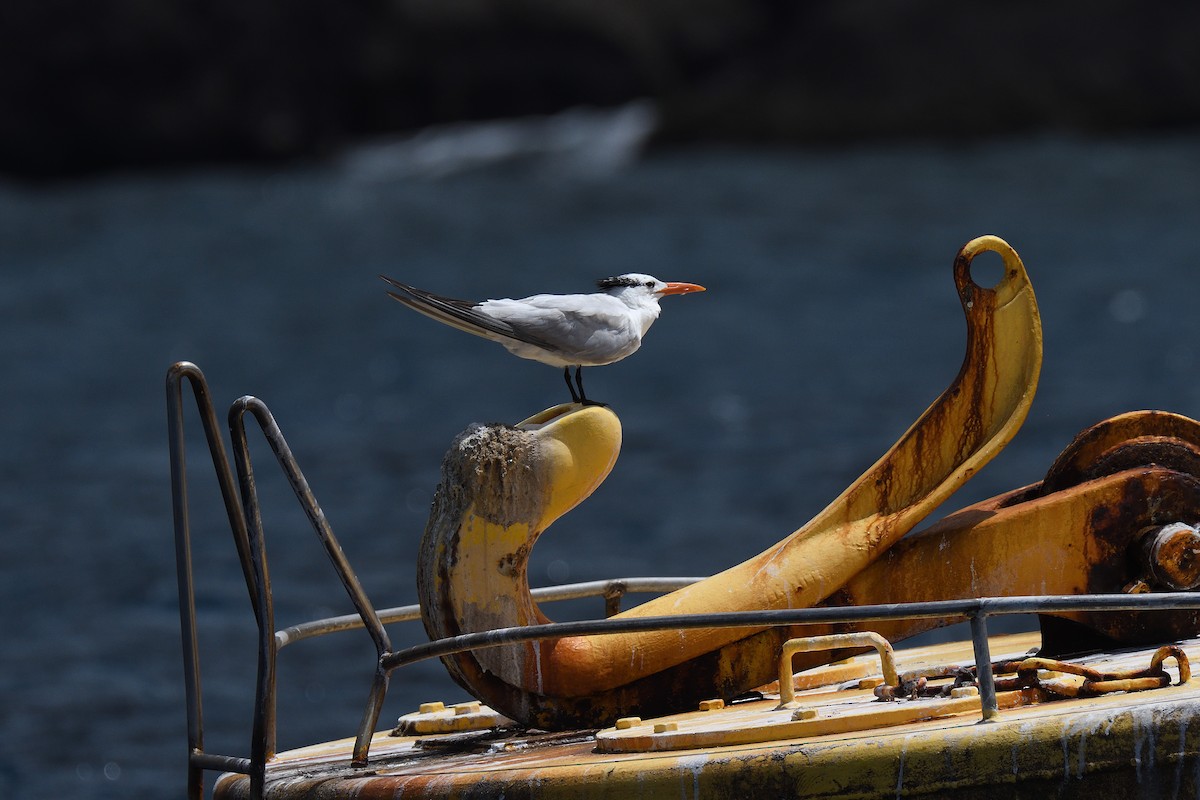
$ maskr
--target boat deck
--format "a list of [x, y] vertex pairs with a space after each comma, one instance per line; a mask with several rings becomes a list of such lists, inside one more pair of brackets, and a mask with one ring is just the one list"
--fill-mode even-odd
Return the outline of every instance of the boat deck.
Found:
[[[764, 687], [762, 697], [651, 720], [625, 719], [602, 731], [548, 733], [501, 726], [462, 732], [400, 736], [381, 731], [373, 737], [370, 763], [361, 769], [349, 766], [353, 738], [280, 753], [267, 767], [265, 797], [545, 797], [600, 798], [719, 797], [981, 797], [1114, 795], [1118, 790], [1132, 797], [1195, 796], [1200, 789], [1200, 726], [1189, 725], [1200, 706], [1200, 679], [1180, 684], [1177, 661], [1165, 660], [1171, 686], [1049, 701], [1030, 688], [998, 691], [1000, 713], [982, 722], [979, 697], [968, 690], [953, 696], [880, 701], [871, 690], [881, 670], [878, 655], [869, 653], [797, 675], [794, 706], [782, 709], [776, 687]], [[901, 672], [972, 663], [972, 643], [963, 641], [896, 651]], [[1107, 673], [1146, 668], [1156, 651], [1151, 648], [1097, 654], [1072, 661]], [[1038, 633], [991, 637], [996, 662], [1022, 658], [1040, 643]], [[227, 773], [217, 783], [214, 796], [220, 800], [249, 797], [249, 777]], [[1190, 661], [1200, 657], [1200, 639], [1178, 643]], [[1072, 677], [1041, 670], [1045, 683], [1069, 685]]]

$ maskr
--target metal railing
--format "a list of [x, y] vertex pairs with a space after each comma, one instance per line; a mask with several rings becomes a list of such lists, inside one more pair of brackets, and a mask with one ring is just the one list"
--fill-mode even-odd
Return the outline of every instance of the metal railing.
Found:
[[[228, 419], [234, 457], [231, 468], [205, 378], [196, 365], [181, 361], [169, 368], [166, 385], [175, 537], [188, 727], [188, 798], [198, 800], [203, 796], [203, 770], [221, 770], [250, 775], [252, 798], [262, 798], [267, 764], [276, 753], [276, 660], [279, 649], [302, 640], [340, 631], [366, 628], [377, 650], [376, 669], [352, 754], [352, 766], [364, 766], [393, 670], [418, 661], [479, 649], [561, 637], [704, 628], [759, 628], [808, 624], [860, 623], [919, 618], [966, 619], [970, 624], [984, 722], [999, 713], [987, 629], [989, 616], [1080, 611], [1167, 611], [1200, 609], [1200, 595], [1192, 593], [1002, 597], [867, 606], [748, 611], [552, 623], [463, 634], [394, 651], [384, 625], [420, 619], [420, 607], [412, 605], [376, 611], [358, 580], [268, 408], [258, 399], [244, 396], [231, 406]], [[203, 746], [203, 714], [188, 503], [183, 408], [184, 380], [191, 385], [258, 627], [257, 680], [249, 758], [207, 753]], [[277, 461], [309, 519], [357, 613], [312, 621], [276, 631], [262, 522], [245, 429], [247, 413], [258, 423]], [[608, 617], [616, 613], [625, 593], [663, 593], [694, 583], [700, 578], [627, 578], [534, 589], [531, 595], [541, 602], [603, 596]]]
[[[188, 797], [197, 800], [203, 796], [203, 770], [224, 770], [250, 775], [253, 797], [262, 797], [266, 765], [276, 752], [276, 662], [279, 649], [298, 641], [338, 631], [366, 628], [376, 648], [378, 664], [362, 722], [355, 763], [366, 763], [370, 734], [377, 722], [392, 669], [385, 660], [394, 655], [384, 624], [420, 619], [420, 608], [414, 605], [376, 611], [359, 582], [269, 409], [257, 398], [246, 396], [234, 402], [227, 416], [233, 456], [231, 460], [222, 437], [207, 382], [197, 365], [180, 361], [168, 369], [166, 386], [174, 526], [188, 729]], [[184, 382], [191, 386], [258, 629], [256, 689], [249, 758], [208, 753], [204, 749], [203, 707], [192, 556], [184, 417]], [[275, 631], [274, 610], [263, 527], [245, 425], [247, 414], [257, 423], [358, 613], [313, 621]], [[615, 614], [625, 593], [668, 592], [694, 582], [699, 578], [630, 578], [567, 585], [533, 590], [533, 598], [546, 602], [597, 596], [604, 597], [608, 614]]]

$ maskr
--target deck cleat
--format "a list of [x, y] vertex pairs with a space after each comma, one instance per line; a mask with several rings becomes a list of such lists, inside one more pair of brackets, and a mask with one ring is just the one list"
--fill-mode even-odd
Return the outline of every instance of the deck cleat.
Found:
[[417, 712], [409, 713], [401, 716], [392, 732], [392, 736], [410, 736], [478, 731], [508, 727], [514, 724], [512, 720], [477, 701], [468, 701], [448, 706], [441, 702], [423, 703]]

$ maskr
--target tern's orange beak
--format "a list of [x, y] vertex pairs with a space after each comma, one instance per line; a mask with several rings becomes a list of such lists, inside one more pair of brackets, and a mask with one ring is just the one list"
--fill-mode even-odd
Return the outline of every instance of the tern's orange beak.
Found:
[[705, 291], [705, 287], [696, 284], [677, 282], [668, 282], [657, 294], [664, 296], [678, 294], [682, 294]]

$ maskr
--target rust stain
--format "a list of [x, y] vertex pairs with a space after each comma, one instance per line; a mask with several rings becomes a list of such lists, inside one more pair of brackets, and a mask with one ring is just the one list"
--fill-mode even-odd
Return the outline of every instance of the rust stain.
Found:
[[[1180, 656], [1181, 685], [1162, 690], [1083, 700], [1058, 699], [1052, 713], [1027, 703], [1052, 696], [1052, 690], [1020, 689], [1005, 693], [1004, 712], [991, 724], [980, 726], [975, 712], [904, 724], [880, 723], [868, 733], [795, 734], [748, 745], [695, 747], [678, 751], [612, 752], [601, 744], [624, 734], [645, 738], [639, 730], [576, 731], [557, 735], [509, 729], [417, 737], [375, 736], [369, 768], [347, 769], [349, 743], [331, 743], [282, 754], [267, 767], [268, 797], [589, 798], [608, 800], [619, 798], [739, 797], [854, 798], [917, 794], [930, 797], [1062, 796], [1064, 784], [1071, 796], [1171, 796], [1174, 788], [1191, 795], [1200, 781], [1200, 726], [1195, 725], [1197, 687], [1185, 684], [1183, 663], [1198, 650], [1193, 642], [1188, 647], [1106, 657], [1089, 673], [1138, 681], [1129, 668], [1151, 664], [1146, 676], [1161, 684], [1163, 660]], [[737, 731], [773, 723], [774, 697], [761, 702], [737, 703], [717, 711], [677, 714], [666, 720], [645, 719], [644, 727], [673, 722], [680, 735], [707, 725]], [[220, 800], [250, 797], [250, 780], [242, 775], [220, 778], [213, 795]], [[941, 648], [911, 666], [921, 674], [971, 652], [968, 643], [957, 643], [955, 656]], [[820, 692], [822, 713], [856, 703], [840, 692]], [[994, 643], [998, 649], [1020, 652], [1033, 640], [1027, 638], [1019, 645]], [[861, 691], [860, 705], [883, 707]], [[941, 702], [920, 700], [908, 705]]]
[[1200, 475], [1200, 423], [1181, 415], [1159, 411], [1135, 411], [1107, 419], [1081, 432], [1060, 455], [1048, 471], [1043, 483], [1043, 492], [1049, 493], [1099, 477], [1136, 466], [1167, 466], [1186, 473]]

